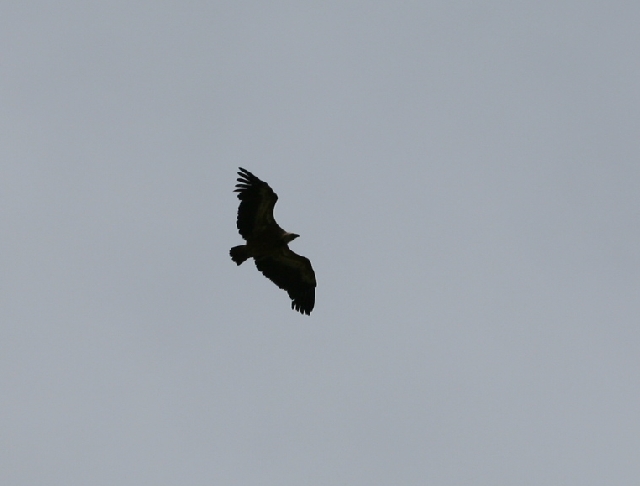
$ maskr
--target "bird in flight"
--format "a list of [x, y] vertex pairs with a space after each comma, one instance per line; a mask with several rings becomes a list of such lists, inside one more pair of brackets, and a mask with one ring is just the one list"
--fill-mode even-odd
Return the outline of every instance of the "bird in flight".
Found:
[[309, 315], [314, 308], [316, 280], [314, 271], [309, 260], [289, 249], [288, 244], [300, 235], [283, 230], [274, 219], [273, 212], [278, 197], [268, 184], [245, 169], [239, 168], [235, 192], [240, 201], [237, 218], [237, 228], [246, 244], [236, 246], [230, 249], [230, 257], [238, 266], [249, 258], [253, 258], [256, 266], [263, 274], [280, 288], [286, 291], [291, 299], [291, 308], [303, 314]]

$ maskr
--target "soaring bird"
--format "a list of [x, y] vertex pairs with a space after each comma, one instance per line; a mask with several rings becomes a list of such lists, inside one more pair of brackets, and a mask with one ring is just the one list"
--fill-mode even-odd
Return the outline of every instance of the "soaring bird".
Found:
[[246, 244], [233, 247], [230, 251], [231, 258], [238, 266], [249, 258], [254, 258], [255, 265], [263, 274], [280, 288], [286, 291], [291, 299], [291, 307], [300, 313], [309, 315], [314, 308], [316, 283], [315, 274], [309, 259], [290, 250], [287, 244], [300, 235], [285, 231], [275, 221], [273, 211], [278, 197], [268, 184], [240, 166], [235, 192], [240, 201], [237, 218], [237, 228]]

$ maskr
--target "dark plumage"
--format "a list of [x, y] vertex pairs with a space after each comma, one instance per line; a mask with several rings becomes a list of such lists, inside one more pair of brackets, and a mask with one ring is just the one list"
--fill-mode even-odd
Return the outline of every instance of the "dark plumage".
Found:
[[316, 280], [310, 260], [295, 253], [288, 248], [288, 243], [300, 235], [284, 231], [273, 218], [273, 210], [278, 198], [270, 186], [243, 168], [239, 168], [235, 192], [240, 200], [237, 219], [237, 227], [242, 238], [246, 240], [246, 244], [233, 247], [229, 252], [232, 259], [238, 266], [250, 257], [254, 258], [256, 267], [269, 279], [279, 287], [287, 292], [292, 301], [292, 308], [308, 316], [314, 307]]

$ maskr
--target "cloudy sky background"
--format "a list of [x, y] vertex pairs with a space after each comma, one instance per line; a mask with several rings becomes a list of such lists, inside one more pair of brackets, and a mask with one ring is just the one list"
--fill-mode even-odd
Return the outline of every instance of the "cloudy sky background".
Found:
[[[466, 485], [632, 484], [640, 475], [640, 33], [640, 3], [624, 1], [240, 2], [116, 2], [4, 2], [0, 23], [0, 481], [7, 485]], [[237, 200], [232, 192], [238, 165], [269, 182], [280, 196], [275, 216], [284, 228], [302, 235], [291, 247], [312, 260], [318, 277], [317, 304], [310, 318], [290, 311], [288, 297], [249, 265], [235, 267], [227, 250], [241, 241], [234, 226]]]

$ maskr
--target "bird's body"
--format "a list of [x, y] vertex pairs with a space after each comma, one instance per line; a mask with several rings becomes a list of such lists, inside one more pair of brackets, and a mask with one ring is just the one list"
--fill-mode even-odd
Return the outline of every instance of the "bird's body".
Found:
[[302, 256], [298, 255], [288, 248], [288, 243], [300, 235], [284, 231], [273, 218], [273, 210], [278, 197], [266, 182], [262, 181], [247, 170], [240, 168], [238, 174], [238, 183], [235, 190], [241, 202], [238, 210], [237, 225], [240, 235], [246, 240], [246, 244], [233, 247], [230, 252], [232, 260], [239, 265], [249, 258], [253, 258], [258, 269], [279, 287], [287, 292], [292, 301], [292, 308], [308, 316], [315, 305], [315, 289], [316, 285], [315, 274], [309, 260]]

